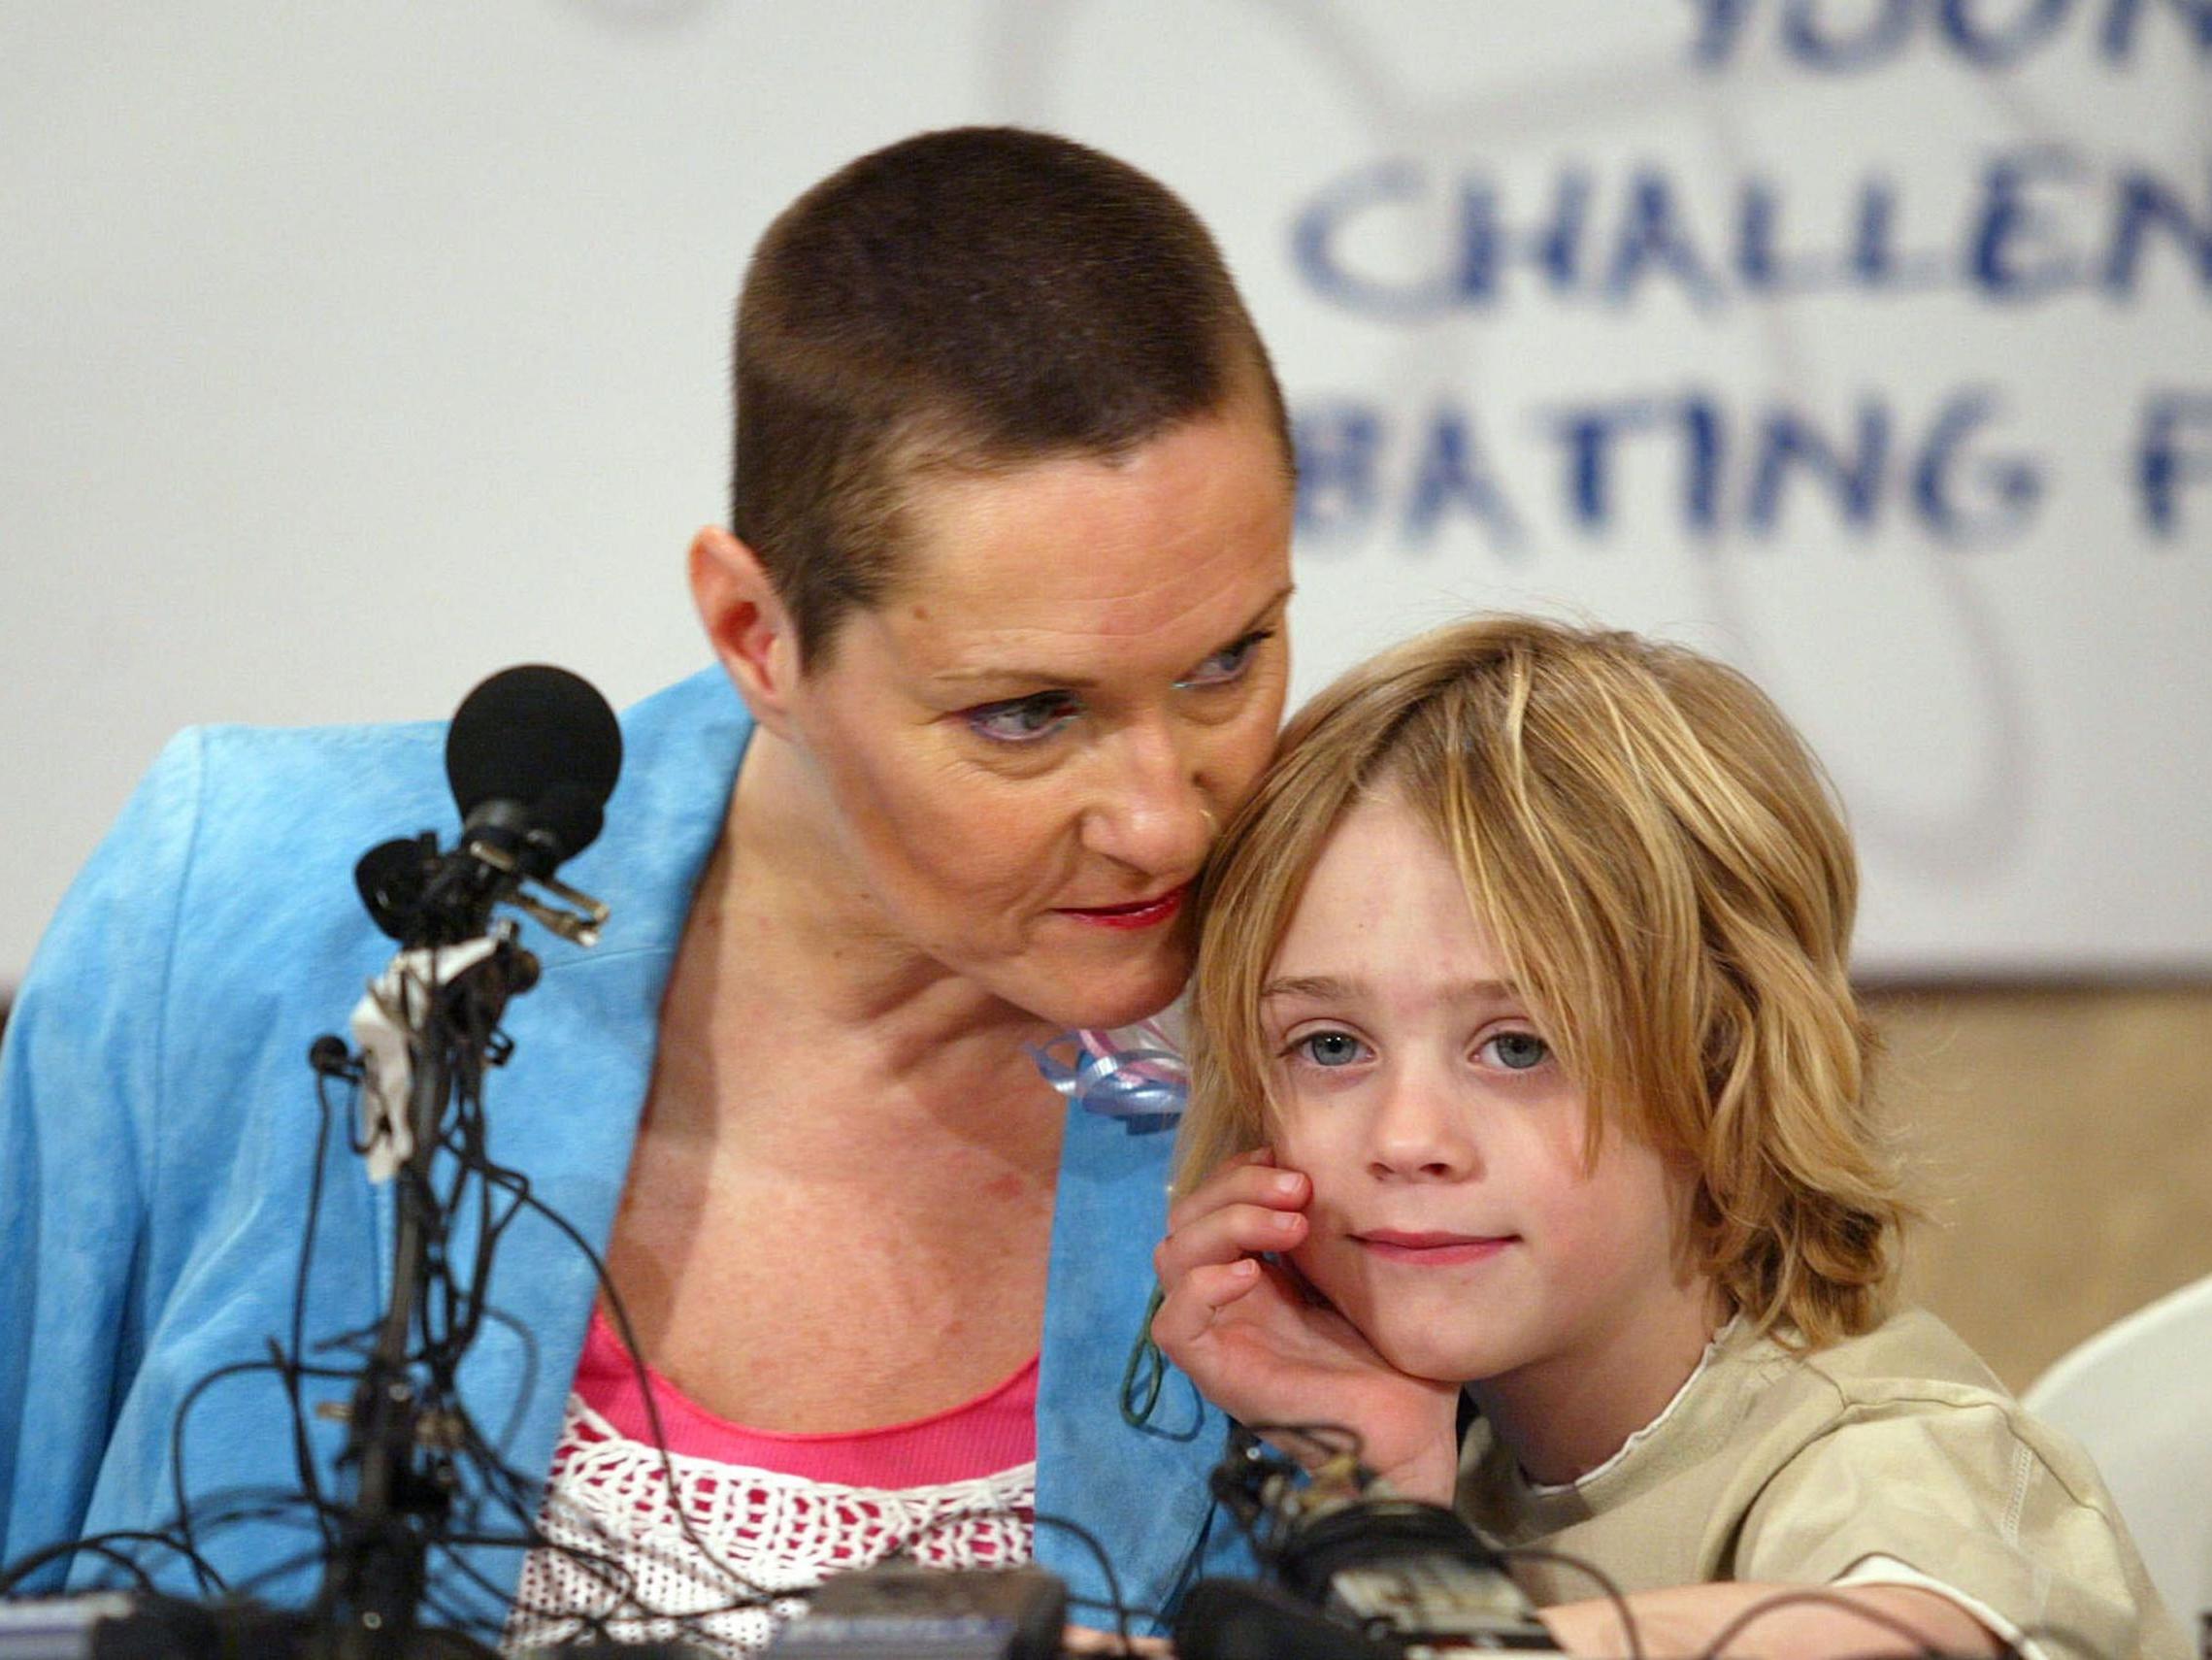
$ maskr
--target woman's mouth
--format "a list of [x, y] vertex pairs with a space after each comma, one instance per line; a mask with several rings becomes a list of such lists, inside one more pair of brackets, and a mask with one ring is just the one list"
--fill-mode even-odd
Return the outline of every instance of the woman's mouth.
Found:
[[1480, 1261], [1497, 1254], [1516, 1241], [1517, 1236], [1480, 1236], [1442, 1232], [1417, 1232], [1395, 1230], [1377, 1230], [1353, 1236], [1361, 1245], [1383, 1260], [1418, 1266], [1442, 1267]]
[[1188, 895], [1189, 883], [1183, 883], [1152, 898], [1120, 905], [1078, 908], [1058, 908], [1058, 913], [1082, 923], [1119, 930], [1139, 930], [1156, 926], [1172, 919], [1179, 913]]

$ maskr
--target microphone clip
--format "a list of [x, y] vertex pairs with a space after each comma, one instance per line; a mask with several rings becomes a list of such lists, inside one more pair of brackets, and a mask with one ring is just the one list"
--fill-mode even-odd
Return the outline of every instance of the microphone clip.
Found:
[[[496, 902], [510, 904], [563, 939], [585, 948], [598, 945], [601, 929], [611, 913], [605, 903], [558, 880], [548, 871], [530, 871], [529, 862], [485, 838], [473, 838], [466, 843], [462, 852], [499, 874], [503, 880]], [[538, 897], [525, 888], [528, 881], [571, 909], [564, 910]]]

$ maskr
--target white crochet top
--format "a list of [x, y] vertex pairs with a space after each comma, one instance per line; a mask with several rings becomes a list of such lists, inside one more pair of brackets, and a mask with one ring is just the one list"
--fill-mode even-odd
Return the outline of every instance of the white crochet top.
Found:
[[599, 1635], [629, 1642], [677, 1640], [730, 1656], [758, 1650], [805, 1602], [796, 1596], [836, 1572], [864, 1567], [901, 1549], [930, 1567], [975, 1568], [1024, 1563], [1032, 1555], [1035, 1463], [1024, 1463], [981, 1478], [889, 1489], [851, 1486], [657, 1449], [621, 1433], [572, 1394], [539, 1523], [545, 1542], [527, 1559], [502, 1645], [509, 1652]]

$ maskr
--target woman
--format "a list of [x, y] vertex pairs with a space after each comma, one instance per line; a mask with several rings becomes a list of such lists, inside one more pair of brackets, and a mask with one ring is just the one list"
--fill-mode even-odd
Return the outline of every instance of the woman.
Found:
[[[555, 1475], [547, 1529], [575, 1520], [666, 1607], [702, 1608], [733, 1583], [687, 1556], [703, 1491], [749, 1487], [777, 1506], [946, 1481], [822, 1480], [816, 1454], [868, 1475], [875, 1432], [959, 1420], [964, 1455], [1001, 1459], [991, 1493], [1019, 1498], [1024, 1436], [968, 1436], [975, 1408], [1005, 1408], [1046, 1336], [1035, 1428], [1040, 1507], [1127, 1534], [1135, 1599], [1157, 1602], [1182, 1557], [1101, 1442], [1160, 1194], [1164, 1148], [1094, 1120], [1064, 1122], [1030, 1050], [1069, 1026], [1124, 1024], [1168, 1003], [1186, 973], [1185, 895], [1219, 820], [1239, 803], [1271, 746], [1285, 685], [1292, 470], [1281, 404], [1264, 350], [1203, 227], [1159, 184], [1095, 152], [1039, 134], [978, 129], [912, 139], [850, 165], [800, 199], [763, 239], [740, 302], [732, 530], [704, 530], [691, 548], [691, 588], [721, 669], [646, 701], [624, 722], [628, 763], [601, 842], [564, 874], [616, 909], [594, 954], [547, 952], [545, 981], [509, 1014], [516, 1060], [495, 1083], [493, 1149], [606, 1257], [641, 1352], [711, 1447], [751, 1448], [716, 1480], [711, 1450], [677, 1469], [678, 1488], [590, 1509], [610, 1468], [654, 1483], [584, 1393], [628, 1371], [586, 1344], [593, 1272], [554, 1226], [525, 1215], [503, 1241], [492, 1292], [511, 1321], [481, 1338], [462, 1378], [481, 1417], [513, 1406], [509, 1465]], [[78, 1533], [164, 1525], [171, 1498], [290, 1483], [289, 1408], [267, 1375], [210, 1376], [259, 1357], [288, 1320], [314, 1148], [300, 1046], [348, 1004], [379, 953], [344, 872], [371, 841], [446, 817], [431, 729], [323, 734], [199, 733], [173, 745], [49, 933], [8, 1033], [0, 1206], [21, 1251], [1, 1273], [0, 1477], [9, 1558]], [[375, 1299], [390, 1196], [348, 1170], [327, 1181], [308, 1284], [308, 1342], [356, 1325]], [[311, 1588], [317, 1541], [296, 1513], [239, 1513], [204, 1525], [194, 1542], [226, 1575], [294, 1598]], [[785, 1585], [888, 1543], [828, 1502], [842, 1530], [822, 1560], [786, 1561], [741, 1504], [707, 1551], [752, 1585]], [[522, 1572], [518, 1549], [472, 1547], [433, 1561], [433, 1609], [496, 1618]], [[539, 1559], [530, 1601], [606, 1592]], [[1096, 1587], [1099, 1575], [1048, 1533], [1048, 1558]], [[1019, 1532], [977, 1542], [983, 1555], [1027, 1548]], [[522, 1640], [565, 1629], [518, 1615]]]

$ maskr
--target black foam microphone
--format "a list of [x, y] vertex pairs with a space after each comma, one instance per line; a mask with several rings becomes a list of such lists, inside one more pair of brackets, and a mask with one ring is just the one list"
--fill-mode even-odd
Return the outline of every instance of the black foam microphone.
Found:
[[[564, 669], [528, 664], [497, 673], [469, 692], [448, 726], [445, 756], [447, 779], [464, 821], [459, 848], [442, 853], [432, 832], [379, 844], [358, 862], [354, 876], [364, 903], [380, 929], [405, 945], [453, 944], [482, 934], [494, 905], [510, 902], [567, 938], [589, 945], [607, 908], [559, 884], [551, 873], [597, 839], [622, 762], [622, 739], [613, 712], [591, 684]], [[521, 890], [534, 880], [578, 909], [572, 913], [547, 906]]]
[[523, 875], [542, 878], [595, 840], [620, 770], [623, 747], [618, 722], [605, 699], [586, 681], [565, 670], [546, 665], [525, 665], [502, 671], [479, 683], [463, 701], [450, 723], [446, 749], [446, 772], [464, 821], [464, 843], [480, 839], [510, 854]]

